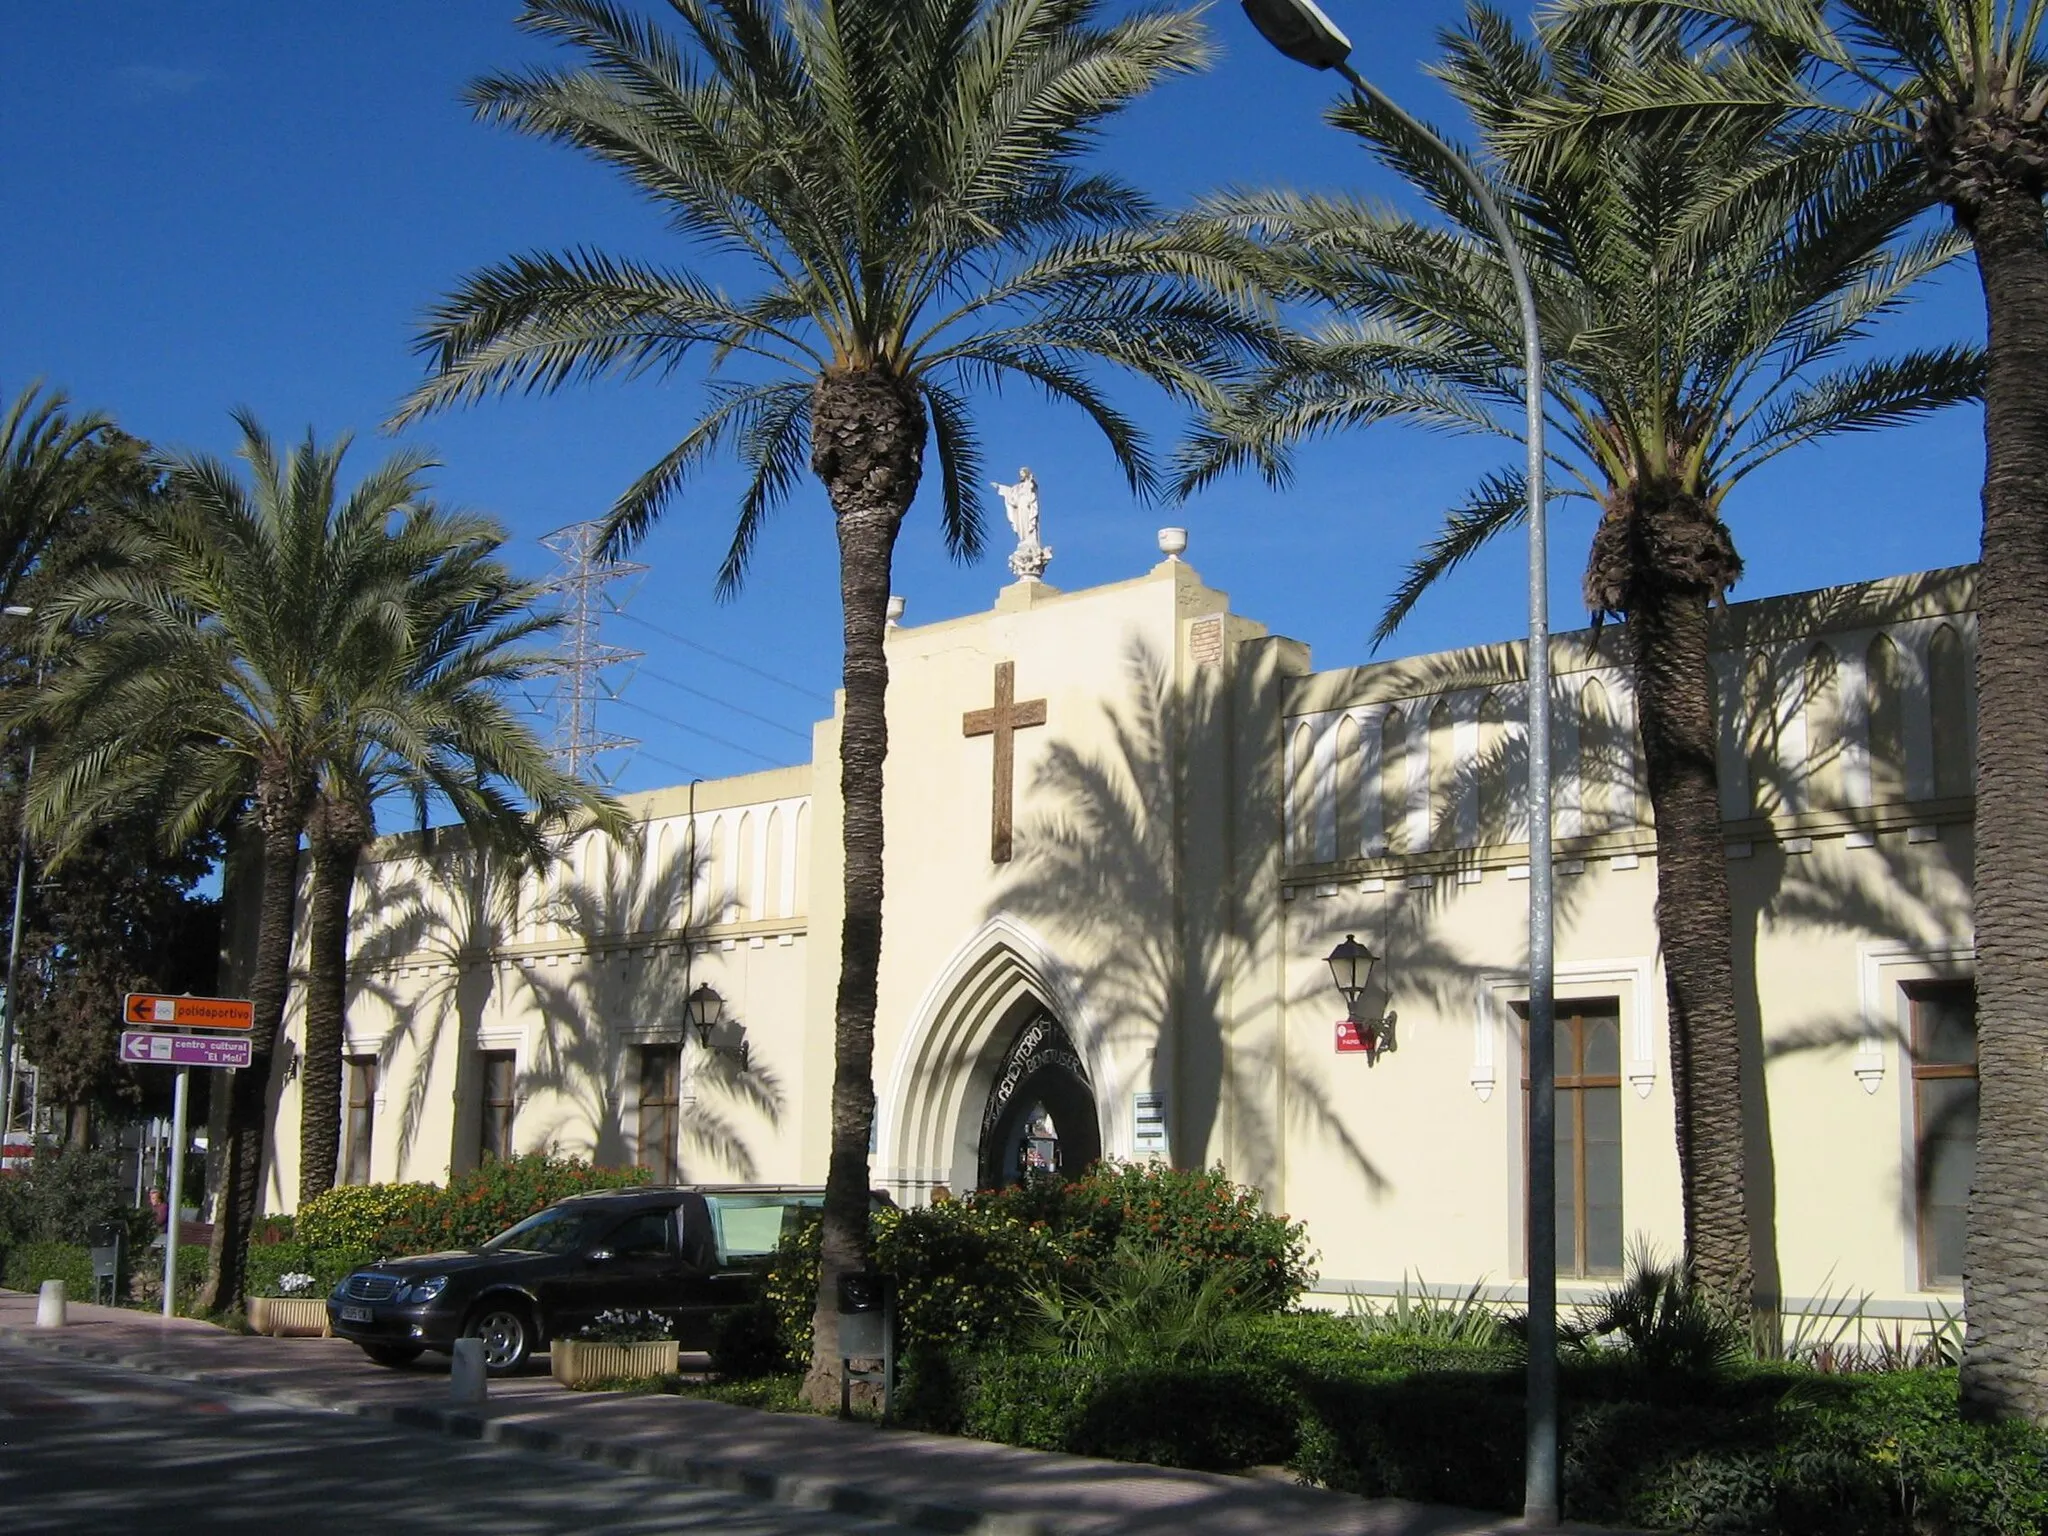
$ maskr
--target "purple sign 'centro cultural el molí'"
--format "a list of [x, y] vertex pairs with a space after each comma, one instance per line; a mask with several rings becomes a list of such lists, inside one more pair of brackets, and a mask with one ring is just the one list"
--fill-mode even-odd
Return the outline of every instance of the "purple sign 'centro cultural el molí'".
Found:
[[121, 1033], [120, 1058], [123, 1063], [216, 1068], [246, 1068], [252, 1061], [252, 1042], [246, 1037], [239, 1038], [136, 1030], [128, 1030]]

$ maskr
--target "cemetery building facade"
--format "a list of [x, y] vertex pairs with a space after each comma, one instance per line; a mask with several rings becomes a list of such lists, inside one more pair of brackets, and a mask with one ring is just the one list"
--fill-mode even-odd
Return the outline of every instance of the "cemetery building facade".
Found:
[[[1406, 1281], [1515, 1291], [1524, 1276], [1525, 648], [1509, 643], [1318, 672], [1305, 647], [1244, 616], [1172, 554], [1135, 580], [1064, 593], [1027, 574], [978, 614], [891, 630], [884, 935], [875, 1056], [874, 1184], [911, 1203], [1101, 1156], [1221, 1166], [1307, 1225], [1326, 1292], [1392, 1293]], [[815, 725], [808, 764], [628, 796], [632, 838], [579, 837], [553, 872], [506, 894], [455, 837], [384, 839], [362, 864], [347, 1023], [343, 1168], [349, 1179], [443, 1179], [488, 1157], [541, 1148], [650, 1167], [658, 1180], [823, 1181], [841, 892], [837, 713]], [[1870, 1316], [1918, 1319], [1959, 1308], [1960, 1237], [1974, 1126], [1971, 874], [1974, 629], [1970, 572], [1957, 569], [1728, 606], [1713, 618], [1721, 784], [1739, 1007], [1748, 1036], [1749, 1166], [1762, 1278], [1787, 1300], [1867, 1292]], [[1675, 1255], [1681, 1219], [1651, 825], [1619, 632], [1554, 637], [1560, 1260], [1567, 1296], [1595, 1289], [1637, 1239]], [[1367, 1016], [1392, 1015], [1393, 1051], [1362, 1051], [1325, 959], [1349, 935], [1376, 956]], [[297, 1077], [279, 1072], [269, 1205], [288, 1209], [296, 1186]]]

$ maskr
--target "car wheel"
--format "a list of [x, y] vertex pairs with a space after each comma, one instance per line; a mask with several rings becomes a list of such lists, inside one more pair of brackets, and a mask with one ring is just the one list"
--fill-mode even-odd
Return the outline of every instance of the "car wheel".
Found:
[[424, 1352], [420, 1346], [365, 1344], [361, 1347], [370, 1360], [382, 1366], [395, 1368], [405, 1366], [418, 1358]]
[[523, 1305], [508, 1301], [486, 1301], [471, 1317], [464, 1334], [483, 1340], [486, 1371], [492, 1376], [511, 1375], [525, 1365], [532, 1351], [534, 1340], [532, 1325]]

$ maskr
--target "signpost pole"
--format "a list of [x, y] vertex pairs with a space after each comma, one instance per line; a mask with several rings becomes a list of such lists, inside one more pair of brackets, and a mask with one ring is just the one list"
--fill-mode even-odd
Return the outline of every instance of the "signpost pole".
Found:
[[187, 1143], [187, 1116], [190, 1067], [179, 1066], [176, 1073], [165, 1239], [163, 1282], [162, 1316], [167, 1319], [175, 1316], [179, 1228], [183, 1194], [184, 1155]]

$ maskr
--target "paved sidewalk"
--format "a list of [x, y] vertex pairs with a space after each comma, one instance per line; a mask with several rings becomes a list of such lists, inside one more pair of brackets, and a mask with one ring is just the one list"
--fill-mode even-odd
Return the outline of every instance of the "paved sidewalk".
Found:
[[1004, 1536], [1102, 1536], [1152, 1532], [1183, 1536], [1248, 1536], [1285, 1530], [1292, 1536], [1477, 1536], [1521, 1530], [1519, 1521], [1454, 1509], [1355, 1498], [1283, 1483], [1095, 1460], [662, 1395], [570, 1393], [539, 1374], [493, 1383], [490, 1403], [482, 1409], [449, 1407], [446, 1363], [433, 1355], [405, 1371], [385, 1370], [339, 1340], [277, 1340], [231, 1334], [201, 1322], [73, 1303], [65, 1330], [36, 1330], [33, 1297], [0, 1290], [0, 1336], [36, 1347], [323, 1410], [356, 1414], [510, 1446], [569, 1456], [815, 1509], [830, 1509], [934, 1530]]

